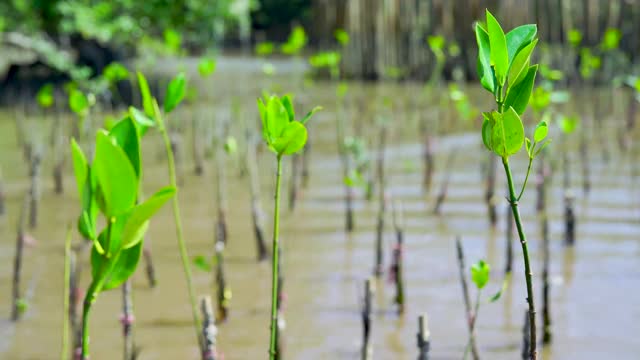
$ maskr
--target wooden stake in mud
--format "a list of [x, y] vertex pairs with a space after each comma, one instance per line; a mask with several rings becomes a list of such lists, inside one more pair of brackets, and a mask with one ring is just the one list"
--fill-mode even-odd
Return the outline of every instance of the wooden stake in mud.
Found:
[[378, 277], [382, 275], [383, 271], [383, 255], [384, 225], [387, 208], [385, 194], [386, 196], [385, 155], [385, 151], [387, 132], [387, 127], [383, 125], [381, 128], [380, 140], [380, 144], [377, 173], [379, 186], [379, 208], [376, 231], [376, 245], [374, 274]]
[[497, 213], [496, 209], [495, 198], [496, 168], [496, 160], [498, 158], [491, 153], [489, 155], [489, 161], [486, 176], [485, 201], [487, 206], [488, 212], [489, 221], [491, 226], [495, 226], [497, 222]]
[[545, 213], [542, 217], [543, 254], [543, 265], [542, 276], [543, 280], [542, 299], [543, 334], [543, 338], [542, 340], [543, 344], [550, 344], [552, 339], [551, 322], [551, 318], [549, 306], [549, 295], [550, 287], [549, 274], [550, 252], [549, 229], [547, 216]]
[[361, 360], [371, 360], [373, 357], [373, 350], [371, 342], [372, 313], [373, 312], [372, 305], [375, 292], [375, 285], [372, 279], [368, 279], [365, 281], [364, 298], [362, 311], [363, 329], [363, 340], [361, 352]]
[[211, 297], [209, 296], [203, 296], [200, 301], [203, 323], [202, 336], [204, 341], [203, 344], [202, 360], [216, 360], [217, 356], [216, 342], [216, 338], [218, 330], [215, 324], [213, 313]]
[[54, 192], [57, 194], [63, 194], [64, 190], [64, 176], [65, 154], [64, 147], [61, 145], [65, 143], [63, 132], [61, 115], [58, 113], [56, 116], [52, 131], [52, 136], [51, 143], [54, 160], [54, 164], [52, 174], [54, 186]]
[[584, 194], [588, 194], [591, 188], [590, 167], [588, 152], [589, 146], [588, 148], [586, 136], [584, 133], [587, 129], [583, 129], [581, 132], [582, 134], [580, 144], [580, 155], [582, 166], [582, 172], [583, 190]]
[[228, 132], [228, 123], [223, 124], [223, 130], [216, 148], [215, 156], [216, 164], [216, 194], [217, 210], [216, 233], [216, 242], [221, 242], [226, 244], [228, 239], [226, 216], [226, 178], [225, 163], [224, 159], [225, 155], [225, 151], [222, 147], [224, 141], [221, 139], [225, 139]]
[[428, 326], [427, 313], [419, 316], [418, 321], [417, 345], [418, 349], [418, 356], [417, 360], [429, 360], [430, 340], [430, 332]]
[[263, 216], [263, 212], [260, 199], [260, 190], [258, 176], [258, 170], [256, 158], [256, 145], [252, 138], [251, 133], [247, 128], [246, 131], [246, 136], [247, 148], [245, 161], [249, 176], [251, 199], [251, 211], [253, 223], [254, 234], [256, 242], [257, 255], [258, 261], [265, 261], [268, 257], [268, 252], [264, 233]]
[[426, 128], [428, 126], [424, 125], [422, 130], [424, 139], [423, 150], [424, 171], [423, 178], [423, 189], [426, 193], [430, 193], [432, 183], [434, 168], [433, 140], [431, 135]]
[[459, 267], [460, 279], [462, 287], [464, 304], [465, 306], [466, 315], [469, 333], [469, 344], [472, 356], [474, 360], [479, 360], [479, 355], [475, 339], [474, 321], [474, 317], [471, 300], [469, 294], [468, 284], [466, 278], [464, 254], [461, 242], [458, 236], [456, 240], [457, 258]]
[[228, 317], [231, 297], [231, 291], [227, 284], [224, 269], [224, 257], [223, 255], [225, 246], [224, 242], [218, 240], [216, 243], [216, 277], [217, 297], [217, 301], [216, 322], [221, 323], [226, 321]]
[[12, 296], [13, 301], [11, 317], [12, 322], [18, 321], [25, 309], [26, 304], [24, 299], [22, 297], [20, 288], [21, 286], [21, 279], [22, 261], [25, 242], [25, 214], [27, 210], [29, 196], [25, 196], [25, 197], [18, 221], [17, 227], [16, 248], [14, 259], [12, 290], [13, 298]]
[[29, 226], [32, 230], [37, 227], [38, 219], [38, 210], [40, 195], [40, 183], [41, 160], [42, 160], [41, 155], [39, 151], [35, 151], [31, 157], [30, 180], [31, 180], [30, 195], [29, 222]]
[[191, 125], [192, 137], [192, 148], [194, 164], [194, 174], [201, 177], [204, 173], [204, 152], [203, 145], [201, 140], [202, 138], [200, 132], [200, 123], [194, 110], [192, 117]]
[[565, 224], [565, 245], [574, 245], [575, 241], [575, 224], [576, 220], [573, 206], [575, 197], [571, 191], [566, 191], [564, 198], [564, 204], [565, 208], [564, 212]]
[[392, 207], [393, 224], [396, 236], [396, 243], [393, 250], [393, 257], [390, 271], [390, 275], [396, 287], [396, 293], [394, 299], [395, 304], [398, 306], [398, 311], [400, 314], [404, 313], [405, 305], [405, 288], [403, 272], [404, 233], [403, 228], [403, 221], [401, 205], [395, 201]]
[[131, 360], [135, 359], [135, 348], [133, 334], [133, 324], [134, 320], [133, 307], [133, 302], [131, 296], [131, 280], [127, 280], [122, 286], [122, 310], [123, 312], [120, 319], [123, 329], [124, 346], [123, 350], [124, 360]]
[[433, 214], [440, 214], [440, 210], [442, 205], [446, 199], [448, 191], [448, 187], [450, 182], [453, 165], [457, 153], [457, 149], [453, 149], [449, 154], [447, 161], [445, 170], [445, 174], [443, 180], [440, 191], [437, 197], [435, 205], [433, 209]]

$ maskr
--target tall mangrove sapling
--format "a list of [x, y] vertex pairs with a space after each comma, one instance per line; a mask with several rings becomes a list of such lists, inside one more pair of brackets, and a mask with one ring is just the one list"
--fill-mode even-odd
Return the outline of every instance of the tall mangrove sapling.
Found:
[[[478, 23], [475, 28], [479, 53], [478, 58], [478, 70], [482, 86], [493, 94], [497, 105], [497, 110], [483, 113], [482, 138], [486, 148], [501, 157], [508, 183], [509, 200], [523, 251], [530, 331], [530, 339], [529, 358], [533, 360], [537, 358], [536, 343], [536, 317], [533, 289], [533, 279], [527, 242], [518, 206], [519, 201], [523, 194], [531, 168], [532, 161], [549, 142], [541, 143], [546, 137], [549, 125], [543, 120], [536, 127], [532, 141], [525, 137], [523, 123], [520, 117], [526, 110], [539, 66], [530, 64], [531, 55], [537, 43], [537, 25], [525, 25], [517, 27], [505, 35], [500, 25], [491, 13], [486, 11], [486, 27]], [[509, 162], [509, 157], [519, 152], [525, 142], [529, 158], [529, 165], [522, 189], [516, 192]]]

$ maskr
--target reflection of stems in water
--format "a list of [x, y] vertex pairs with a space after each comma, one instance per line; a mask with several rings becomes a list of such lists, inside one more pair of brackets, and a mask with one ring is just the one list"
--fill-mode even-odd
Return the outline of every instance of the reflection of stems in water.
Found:
[[197, 305], [190, 266], [188, 253], [183, 235], [182, 225], [179, 206], [178, 193], [174, 155], [171, 142], [164, 124], [164, 121], [158, 109], [156, 109], [156, 120], [158, 123], [158, 128], [164, 141], [167, 158], [170, 181], [170, 185], [176, 189], [176, 193], [172, 198], [173, 211], [176, 228], [176, 232], [183, 270], [185, 275], [192, 312], [193, 321], [199, 346], [202, 350], [202, 338], [200, 333], [201, 328]]
[[69, 335], [70, 313], [70, 298], [71, 268], [72, 254], [71, 250], [72, 228], [70, 223], [67, 228], [67, 234], [65, 242], [64, 276], [63, 303], [63, 316], [62, 339], [61, 355], [59, 359], [67, 359], [69, 355]]
[[391, 268], [391, 272], [394, 278], [396, 289], [396, 294], [394, 300], [398, 307], [398, 311], [400, 314], [404, 313], [405, 298], [403, 268], [403, 248], [404, 238], [402, 214], [399, 203], [394, 203], [392, 209], [392, 214], [393, 222], [396, 234], [396, 244], [393, 253], [393, 260]]
[[385, 168], [385, 151], [387, 132], [387, 128], [383, 125], [381, 128], [379, 153], [377, 174], [379, 185], [379, 208], [376, 231], [375, 263], [374, 274], [378, 277], [382, 275], [383, 269], [383, 245], [384, 223], [386, 212], [386, 208], [385, 189], [386, 185]]
[[[465, 266], [464, 253], [459, 236], [456, 240], [457, 257], [459, 268], [460, 279], [462, 287], [464, 304], [465, 304], [465, 310], [467, 317], [467, 322], [469, 333], [469, 342], [465, 349], [465, 358], [468, 351], [471, 351], [474, 360], [480, 359], [475, 340], [474, 329], [474, 319], [475, 315], [472, 312], [468, 286], [465, 274]], [[478, 305], [476, 302], [476, 308]]]
[[214, 319], [211, 300], [211, 296], [206, 296], [201, 299], [201, 309], [203, 321], [202, 335], [203, 339], [202, 360], [215, 360], [215, 356], [217, 355], [216, 346], [216, 336], [217, 330]]
[[373, 350], [371, 344], [372, 308], [372, 301], [375, 291], [374, 283], [372, 279], [367, 279], [365, 282], [365, 288], [363, 308], [361, 313], [363, 324], [363, 340], [361, 352], [361, 360], [372, 360]]
[[509, 194], [509, 200], [522, 247], [524, 262], [524, 267], [527, 291], [527, 297], [529, 317], [530, 327], [530, 350], [529, 354], [531, 359], [537, 359], [536, 344], [536, 330], [535, 307], [533, 291], [533, 282], [527, 242], [519, 212], [517, 200], [511, 171], [507, 157], [503, 157], [502, 160], [508, 182]]
[[25, 197], [18, 221], [18, 225], [16, 241], [16, 248], [14, 260], [12, 289], [13, 301], [11, 320], [15, 321], [19, 320], [25, 305], [21, 296], [20, 286], [21, 280], [21, 274], [25, 237], [25, 215], [29, 197], [25, 195]]
[[278, 315], [278, 288], [279, 252], [279, 225], [280, 193], [282, 170], [282, 157], [278, 155], [277, 162], [276, 183], [274, 203], [274, 212], [272, 256], [272, 275], [271, 314], [270, 337], [270, 347], [269, 351], [270, 359], [273, 360], [277, 358], [277, 337]]
[[134, 353], [134, 341], [132, 331], [132, 327], [134, 318], [133, 311], [133, 304], [131, 296], [131, 281], [129, 278], [122, 286], [122, 290], [123, 312], [121, 320], [123, 328], [124, 343], [123, 354], [124, 359], [128, 360], [132, 358]]

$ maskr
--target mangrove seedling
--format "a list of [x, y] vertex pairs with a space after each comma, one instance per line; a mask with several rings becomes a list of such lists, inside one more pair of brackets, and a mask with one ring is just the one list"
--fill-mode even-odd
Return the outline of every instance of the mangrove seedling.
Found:
[[278, 315], [278, 287], [279, 245], [279, 218], [280, 188], [282, 173], [282, 161], [284, 156], [295, 154], [303, 148], [307, 140], [307, 131], [305, 124], [320, 108], [316, 107], [300, 120], [296, 119], [292, 101], [290, 96], [286, 95], [280, 98], [276, 96], [258, 100], [258, 107], [262, 123], [262, 136], [268, 148], [276, 155], [277, 165], [274, 210], [272, 258], [272, 281], [270, 341], [269, 356], [271, 360], [277, 359], [277, 349], [276, 351], [277, 339]]
[[[170, 185], [177, 190], [176, 162], [170, 139], [164, 119], [163, 113], [160, 109], [156, 100], [152, 96], [146, 79], [142, 73], [138, 73], [138, 83], [140, 87], [143, 108], [143, 112], [135, 108], [130, 108], [130, 116], [144, 126], [141, 126], [141, 134], [144, 134], [149, 127], [156, 127], [160, 133], [164, 143], [168, 165], [168, 170], [170, 181]], [[177, 193], [172, 200], [173, 211], [176, 228], [176, 234], [181, 261], [187, 285], [194, 327], [199, 346], [202, 351], [203, 348], [203, 340], [201, 334], [202, 327], [200, 322], [198, 305], [193, 284], [188, 252], [184, 238], [178, 198]], [[164, 113], [168, 114], [176, 108], [184, 98], [186, 93], [186, 79], [183, 73], [179, 73], [170, 83], [167, 89], [164, 106]]]
[[[137, 203], [142, 176], [140, 145], [140, 125], [135, 122], [132, 117], [127, 116], [108, 131], [102, 129], [97, 132], [95, 142], [95, 154], [91, 164], [76, 141], [72, 139], [71, 147], [75, 176], [82, 208], [78, 229], [83, 236], [93, 242], [91, 257], [92, 280], [84, 299], [82, 334], [82, 359], [89, 359], [89, 327], [90, 311], [99, 293], [118, 287], [124, 283], [135, 271], [142, 252], [143, 239], [151, 218], [175, 193], [175, 187], [165, 187], [142, 203]], [[100, 212], [104, 216], [106, 225], [98, 232], [97, 216]]]
[[[478, 61], [478, 70], [482, 86], [494, 95], [497, 110], [483, 113], [482, 138], [486, 148], [501, 158], [507, 179], [509, 194], [508, 198], [514, 218], [523, 252], [529, 317], [530, 321], [530, 341], [529, 358], [533, 360], [537, 358], [535, 308], [533, 289], [533, 279], [527, 242], [518, 206], [526, 185], [531, 168], [532, 161], [549, 142], [543, 142], [548, 132], [548, 123], [541, 121], [535, 129], [533, 140], [525, 138], [523, 122], [520, 117], [524, 114], [530, 98], [538, 69], [538, 65], [531, 65], [531, 55], [537, 43], [537, 26], [532, 24], [520, 26], [505, 34], [495, 17], [487, 9], [486, 14], [486, 27], [477, 22], [475, 30], [479, 50]], [[528, 171], [521, 190], [516, 192], [509, 162], [509, 157], [519, 152], [525, 143], [529, 159]]]

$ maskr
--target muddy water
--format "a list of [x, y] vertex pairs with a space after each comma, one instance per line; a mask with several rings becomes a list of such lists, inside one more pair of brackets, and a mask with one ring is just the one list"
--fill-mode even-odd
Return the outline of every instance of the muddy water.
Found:
[[[461, 359], [466, 341], [466, 324], [454, 248], [455, 235], [461, 236], [469, 264], [483, 258], [493, 265], [493, 277], [483, 298], [487, 298], [500, 287], [505, 257], [504, 217], [507, 201], [499, 202], [500, 225], [492, 230], [487, 219], [482, 172], [488, 158], [472, 125], [456, 120], [446, 102], [438, 113], [418, 85], [352, 85], [350, 99], [364, 99], [362, 108], [351, 100], [344, 115], [353, 122], [362, 121], [361, 131], [375, 147], [378, 141], [372, 109], [385, 95], [407, 103], [409, 108], [387, 113], [394, 126], [387, 154], [388, 191], [403, 207], [406, 226], [406, 313], [399, 317], [392, 305], [394, 290], [384, 277], [377, 281], [373, 335], [374, 356], [378, 359], [415, 359], [417, 316], [428, 313], [434, 359]], [[592, 191], [586, 196], [581, 190], [581, 167], [575, 141], [569, 141], [572, 184], [576, 194], [577, 242], [574, 248], [563, 247], [563, 208], [560, 170], [556, 170], [548, 196], [551, 240], [551, 305], [554, 344], [541, 350], [545, 359], [635, 359], [640, 348], [635, 334], [640, 333], [640, 242], [640, 190], [637, 179], [637, 162], [631, 154], [619, 154], [614, 135], [619, 122], [611, 118], [604, 124], [608, 135], [602, 143], [610, 149], [611, 159], [604, 162], [599, 145], [590, 149]], [[310, 126], [313, 147], [310, 182], [293, 213], [287, 211], [285, 196], [282, 228], [286, 298], [286, 356], [291, 359], [358, 359], [361, 336], [360, 303], [364, 279], [372, 274], [377, 203], [364, 200], [361, 192], [356, 192], [356, 232], [344, 234], [343, 203], [344, 196], [339, 161], [335, 151], [335, 111], [334, 86], [318, 83], [301, 99], [307, 109], [313, 102], [326, 108]], [[64, 195], [53, 194], [50, 157], [44, 161], [40, 226], [31, 232], [37, 243], [25, 251], [22, 287], [29, 305], [23, 320], [17, 324], [9, 323], [12, 264], [18, 208], [28, 187], [28, 169], [17, 146], [12, 111], [0, 114], [0, 160], [8, 209], [0, 224], [0, 312], [0, 357], [4, 359], [58, 359], [61, 340], [64, 235], [66, 224], [77, 217], [77, 198], [71, 167], [67, 164]], [[267, 356], [270, 295], [270, 264], [255, 262], [256, 252], [251, 226], [247, 177], [241, 177], [235, 161], [228, 160], [229, 243], [226, 254], [227, 276], [233, 292], [229, 322], [220, 325], [218, 341], [226, 359], [261, 359]], [[167, 206], [153, 222], [147, 238], [152, 249], [159, 285], [151, 290], [142, 270], [133, 277], [136, 343], [141, 349], [140, 359], [198, 359], [185, 284], [180, 265], [171, 210]], [[515, 272], [511, 285], [498, 303], [483, 303], [477, 324], [479, 348], [484, 359], [519, 359], [526, 302], [519, 246], [515, 244]], [[228, 116], [232, 97], [243, 96], [244, 118], [255, 119], [254, 101], [261, 87], [270, 84], [300, 84], [295, 75], [285, 74], [271, 81], [257, 80], [259, 68], [223, 61], [210, 85], [198, 82], [205, 100], [185, 108], [179, 117], [200, 116], [205, 123]], [[185, 232], [191, 256], [211, 254], [214, 238], [214, 160], [208, 159], [204, 177], [194, 176], [189, 137], [186, 133], [182, 156], [182, 182], [180, 200]], [[120, 291], [102, 293], [93, 310], [91, 343], [92, 359], [121, 359]], [[431, 193], [422, 191], [422, 149], [416, 128], [419, 115], [440, 123], [435, 149], [436, 171]], [[534, 210], [535, 186], [530, 186], [521, 203], [525, 226], [530, 238], [538, 306], [541, 298], [541, 259], [540, 223]], [[145, 137], [145, 192], [150, 193], [168, 182], [158, 134]], [[264, 208], [270, 220], [275, 167], [271, 154], [260, 154], [261, 189]], [[432, 213], [435, 197], [445, 176], [442, 170], [452, 148], [459, 149], [453, 166], [449, 194], [439, 216]], [[214, 294], [212, 274], [194, 269], [197, 294]], [[51, 119], [31, 119], [29, 136], [46, 135]], [[519, 155], [514, 161], [517, 184], [522, 182], [527, 159]], [[385, 267], [389, 262], [394, 236], [389, 226], [385, 233]], [[498, 171], [498, 190], [505, 186], [502, 172]], [[239, 136], [242, 130], [235, 122], [231, 130]], [[286, 65], [277, 69], [284, 74], [291, 67]], [[82, 284], [89, 284], [86, 272]], [[559, 139], [557, 128], [551, 134]]]

